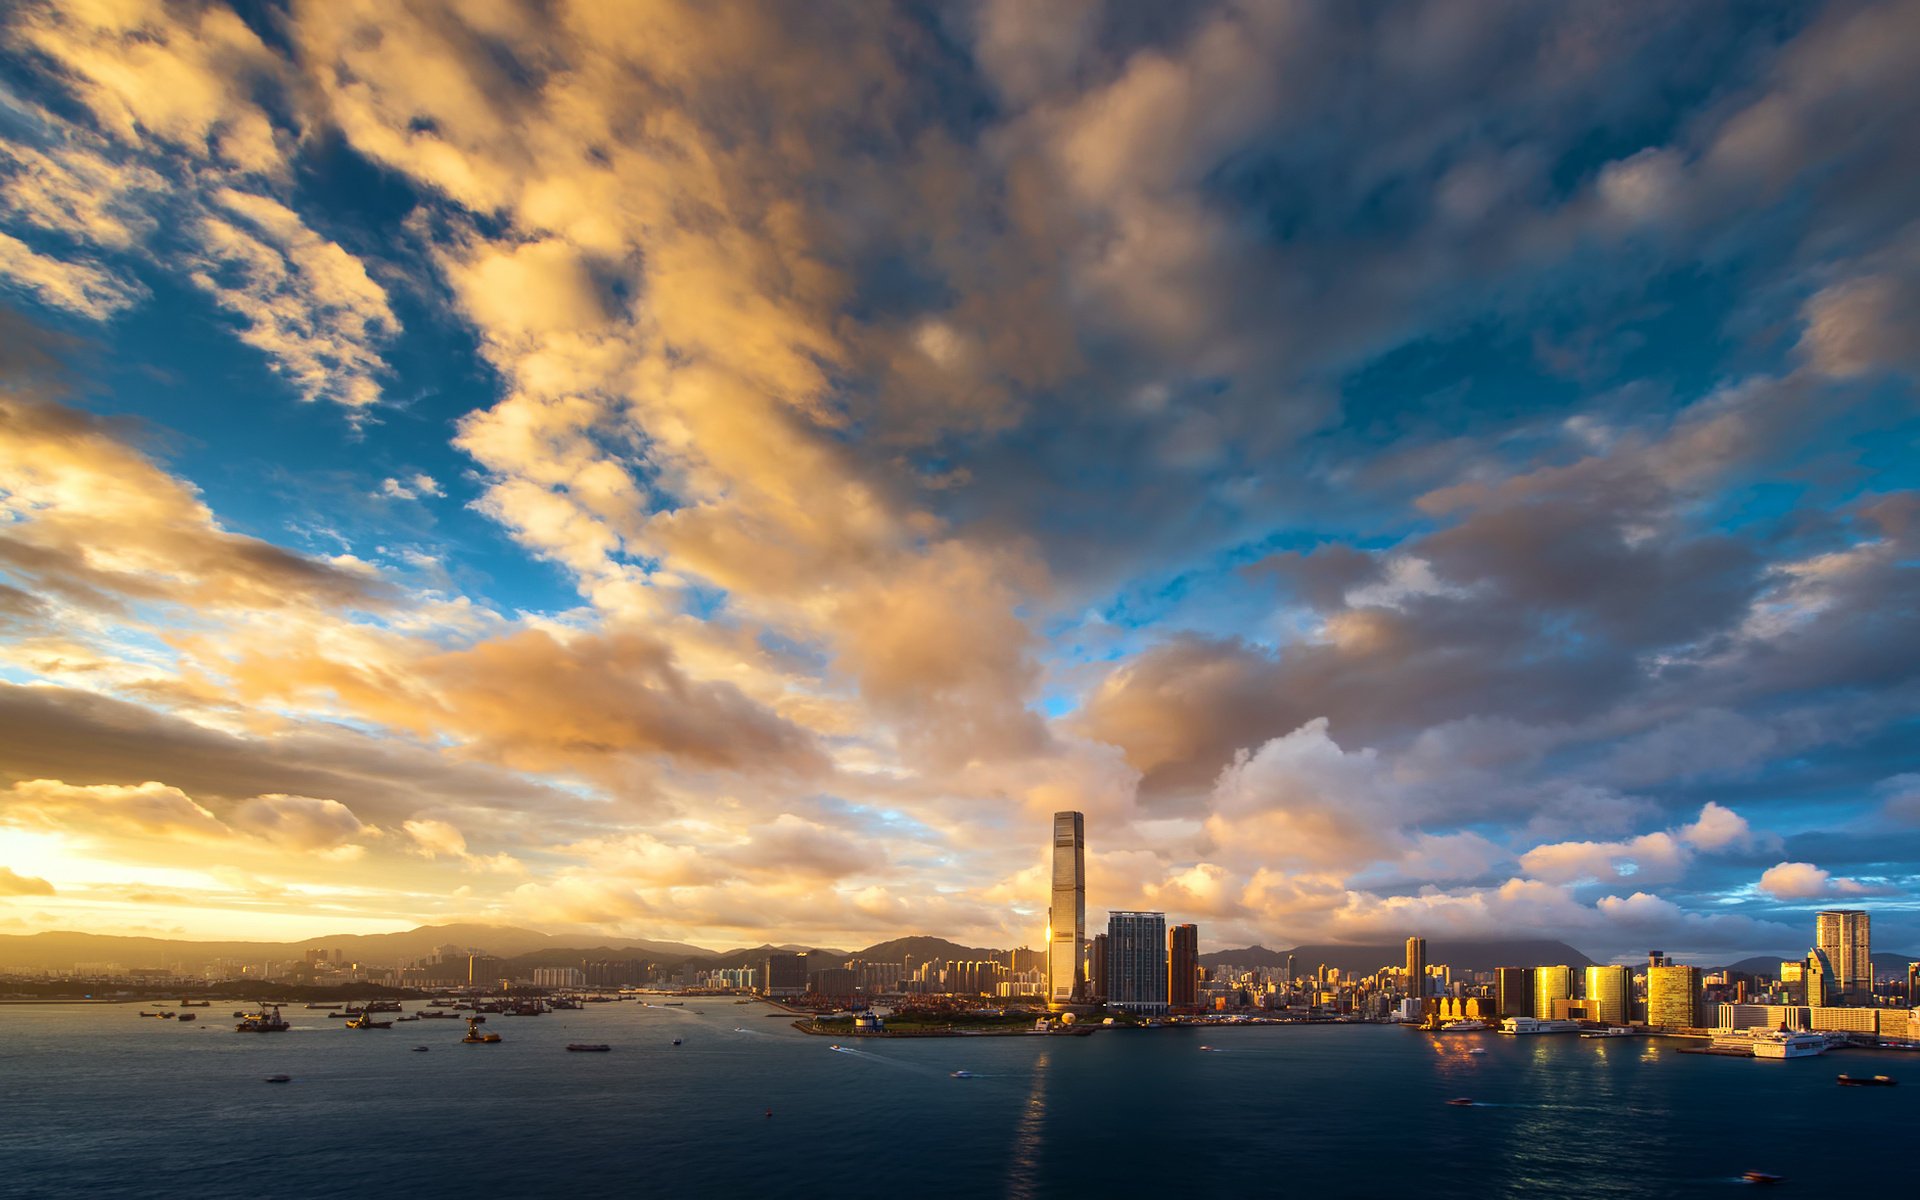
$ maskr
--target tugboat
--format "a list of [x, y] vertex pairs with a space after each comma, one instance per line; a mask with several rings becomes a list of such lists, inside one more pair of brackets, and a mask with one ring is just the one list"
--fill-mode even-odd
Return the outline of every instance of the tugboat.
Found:
[[481, 1018], [468, 1018], [468, 1031], [461, 1041], [468, 1044], [493, 1044], [502, 1042], [501, 1034], [493, 1033], [483, 1033], [479, 1027]]
[[363, 1011], [347, 1023], [344, 1028], [357, 1030], [376, 1029], [390, 1029], [393, 1021], [375, 1021], [371, 1019], [371, 1013]]
[[278, 1005], [267, 1005], [263, 1003], [259, 1012], [244, 1015], [242, 1020], [236, 1026], [237, 1032], [285, 1032], [291, 1027], [282, 1017]]
[[1896, 1086], [1897, 1082], [1894, 1078], [1884, 1075], [1877, 1075], [1869, 1077], [1841, 1074], [1837, 1076], [1837, 1081], [1840, 1086], [1855, 1087], [1867, 1087], [1871, 1086], [1884, 1087]]

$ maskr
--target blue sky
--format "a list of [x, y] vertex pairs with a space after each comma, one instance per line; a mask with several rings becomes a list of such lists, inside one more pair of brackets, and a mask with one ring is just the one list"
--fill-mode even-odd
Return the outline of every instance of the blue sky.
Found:
[[1044, 920], [1044, 829], [1056, 808], [1087, 812], [1096, 908], [1166, 908], [1214, 946], [1449, 936], [1560, 936], [1593, 954], [1798, 952], [1820, 907], [1870, 907], [1880, 948], [1920, 949], [1917, 593], [1920, 257], [1919, 7], [1912, 3], [1697, 4], [1666, 10], [1486, 3], [1027, 4], [599, 7], [147, 4], [19, 4], [0, 23], [0, 705], [0, 924], [182, 934], [296, 934], [467, 919], [698, 941], [860, 944], [918, 930], [996, 946], [1032, 942]]

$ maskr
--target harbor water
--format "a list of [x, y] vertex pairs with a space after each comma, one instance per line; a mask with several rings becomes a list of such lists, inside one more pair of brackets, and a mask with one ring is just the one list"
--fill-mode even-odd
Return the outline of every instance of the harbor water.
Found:
[[[1637, 1197], [1718, 1194], [1753, 1169], [1783, 1176], [1797, 1194], [1818, 1195], [1843, 1175], [1849, 1192], [1893, 1194], [1909, 1182], [1913, 1159], [1902, 1132], [1920, 1124], [1920, 1055], [1858, 1049], [1781, 1063], [1679, 1054], [1677, 1040], [1427, 1034], [1379, 1026], [1193, 1028], [1052, 1037], [833, 1040], [799, 1033], [764, 1006], [717, 998], [671, 1008], [619, 1002], [534, 1017], [490, 1017], [500, 1045], [462, 1045], [463, 1022], [437, 1019], [353, 1032], [320, 1012], [288, 1007], [289, 1033], [237, 1034], [224, 1001], [190, 1024], [139, 1018], [132, 1006], [56, 1005], [0, 1008], [0, 1193], [12, 1198], [125, 1197], [845, 1196], [1040, 1197], [1230, 1194]], [[1895, 1088], [1838, 1088], [1836, 1073], [1912, 1075]], [[609, 1043], [610, 1053], [567, 1053], [567, 1042]]]

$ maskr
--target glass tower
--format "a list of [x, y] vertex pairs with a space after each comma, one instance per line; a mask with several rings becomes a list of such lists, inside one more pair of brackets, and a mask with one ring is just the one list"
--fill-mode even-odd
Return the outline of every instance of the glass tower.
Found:
[[1819, 912], [1816, 917], [1816, 946], [1825, 953], [1834, 973], [1828, 982], [1835, 1000], [1850, 1004], [1870, 1004], [1873, 973], [1870, 954], [1870, 914], [1860, 910], [1833, 910]]
[[1052, 891], [1048, 917], [1048, 1004], [1058, 1010], [1087, 1003], [1087, 996], [1082, 964], [1082, 949], [1085, 937], [1085, 910], [1084, 815], [1076, 810], [1054, 814]]
[[1113, 912], [1109, 918], [1107, 950], [1108, 964], [1108, 1005], [1147, 1014], [1164, 1014], [1168, 1008], [1168, 938], [1164, 912]]

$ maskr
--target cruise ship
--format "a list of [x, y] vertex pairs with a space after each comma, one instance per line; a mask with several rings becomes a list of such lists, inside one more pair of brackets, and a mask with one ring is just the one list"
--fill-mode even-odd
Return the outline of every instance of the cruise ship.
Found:
[[1724, 1053], [1745, 1050], [1754, 1058], [1782, 1059], [1818, 1056], [1829, 1048], [1829, 1040], [1823, 1034], [1807, 1031], [1795, 1032], [1755, 1028], [1717, 1031], [1711, 1042], [1711, 1049]]
[[1542, 1019], [1525, 1016], [1505, 1018], [1501, 1023], [1498, 1032], [1509, 1035], [1520, 1035], [1578, 1033], [1582, 1029], [1578, 1021]]

